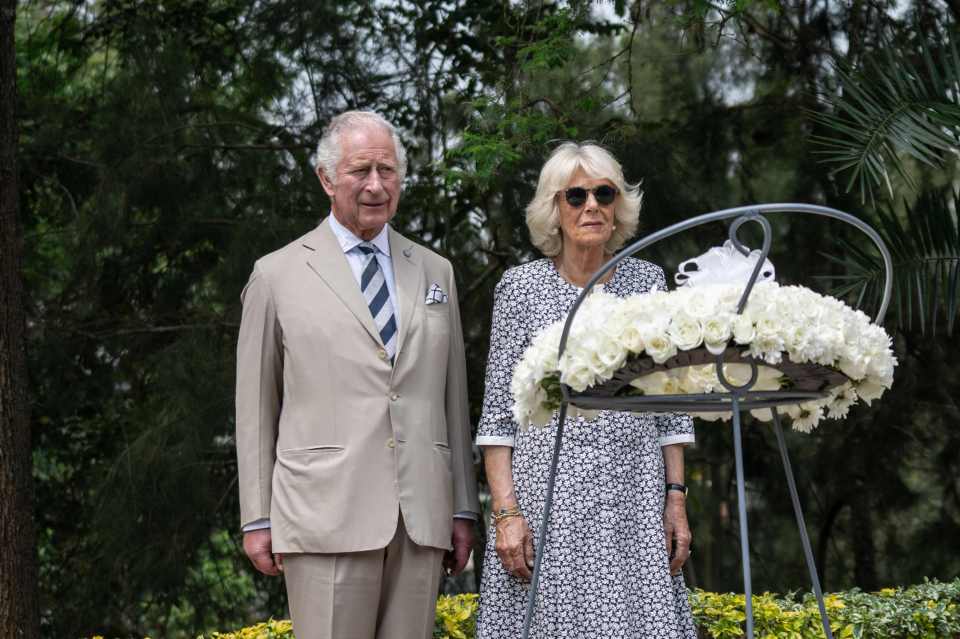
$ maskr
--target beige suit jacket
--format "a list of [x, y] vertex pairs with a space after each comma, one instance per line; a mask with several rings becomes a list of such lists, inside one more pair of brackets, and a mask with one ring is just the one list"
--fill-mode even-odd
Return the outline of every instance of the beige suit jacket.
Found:
[[[238, 347], [236, 403], [236, 440], [242, 525], [269, 516], [274, 552], [341, 553], [387, 547], [396, 529], [398, 511], [402, 513], [410, 538], [419, 545], [450, 549], [453, 513], [479, 510], [473, 468], [467, 400], [465, 356], [453, 269], [446, 259], [390, 230], [389, 239], [395, 278], [399, 332], [394, 366], [385, 355], [379, 334], [342, 249], [326, 221], [301, 238], [257, 261], [242, 295], [243, 310]], [[427, 305], [424, 298], [434, 283], [448, 294], [448, 303]]]

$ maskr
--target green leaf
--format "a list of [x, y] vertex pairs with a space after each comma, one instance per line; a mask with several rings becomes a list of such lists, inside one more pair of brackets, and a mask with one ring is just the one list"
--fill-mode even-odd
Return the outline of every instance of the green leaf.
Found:
[[811, 117], [829, 133], [813, 136], [813, 142], [821, 148], [816, 152], [825, 163], [832, 164], [834, 173], [850, 173], [845, 188], [849, 192], [857, 185], [862, 199], [873, 198], [873, 190], [883, 187], [893, 197], [892, 173], [896, 173], [909, 188], [917, 188], [916, 179], [906, 161], [907, 157], [927, 167], [943, 167], [950, 151], [957, 151], [960, 132], [960, 95], [956, 90], [960, 77], [960, 64], [955, 35], [951, 35], [936, 48], [923, 38], [918, 38], [913, 46], [903, 47], [890, 44], [873, 53], [856, 69], [838, 61], [835, 68], [843, 93], [828, 100], [830, 111], [823, 113], [813, 113]]

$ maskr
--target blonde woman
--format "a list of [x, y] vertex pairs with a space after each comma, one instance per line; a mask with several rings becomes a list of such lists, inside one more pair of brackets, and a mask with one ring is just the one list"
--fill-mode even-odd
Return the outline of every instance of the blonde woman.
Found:
[[[592, 637], [692, 639], [696, 637], [680, 569], [688, 556], [691, 536], [686, 517], [683, 448], [694, 440], [690, 417], [603, 411], [595, 421], [567, 419], [531, 637], [549, 639]], [[544, 429], [519, 430], [512, 416], [510, 386], [513, 369], [537, 332], [565, 316], [588, 280], [637, 230], [641, 197], [638, 186], [626, 183], [620, 163], [606, 150], [594, 144], [565, 143], [555, 150], [542, 169], [535, 196], [527, 208], [527, 224], [533, 243], [546, 257], [506, 271], [496, 288], [484, 402], [476, 443], [483, 449], [494, 514], [488, 541], [477, 633], [479, 639], [515, 639], [520, 636], [542, 512], [557, 419]], [[624, 296], [666, 287], [662, 268], [642, 260], [628, 257], [602, 283], [606, 292]]]

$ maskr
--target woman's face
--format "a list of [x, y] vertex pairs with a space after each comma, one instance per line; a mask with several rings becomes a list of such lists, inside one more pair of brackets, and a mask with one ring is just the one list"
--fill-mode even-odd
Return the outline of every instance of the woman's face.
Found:
[[[614, 213], [619, 193], [614, 197], [613, 201], [606, 204], [600, 204], [594, 191], [597, 187], [606, 186], [616, 190], [613, 182], [608, 179], [590, 177], [582, 168], [578, 168], [568, 182], [565, 188], [556, 195], [559, 209], [561, 230], [564, 248], [572, 244], [582, 248], [604, 246], [611, 237], [615, 220]], [[586, 201], [580, 206], [569, 204], [564, 191], [576, 187], [586, 189]]]

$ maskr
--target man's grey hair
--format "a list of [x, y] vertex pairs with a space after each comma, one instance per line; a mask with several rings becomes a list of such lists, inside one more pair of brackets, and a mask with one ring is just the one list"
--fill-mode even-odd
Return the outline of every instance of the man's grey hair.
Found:
[[336, 172], [342, 153], [340, 139], [341, 133], [347, 130], [372, 125], [377, 125], [386, 129], [390, 134], [394, 143], [397, 162], [397, 177], [402, 185], [405, 176], [407, 167], [407, 158], [405, 149], [394, 126], [379, 114], [372, 111], [348, 111], [333, 117], [324, 130], [316, 151], [315, 165], [332, 183], [336, 182]]

